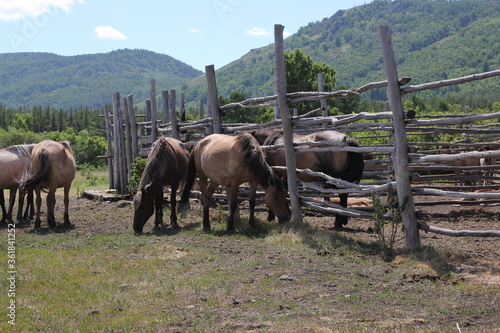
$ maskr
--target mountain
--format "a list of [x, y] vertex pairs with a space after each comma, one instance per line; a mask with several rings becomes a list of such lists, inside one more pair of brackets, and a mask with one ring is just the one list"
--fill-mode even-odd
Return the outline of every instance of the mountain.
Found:
[[99, 108], [110, 103], [112, 94], [117, 91], [127, 94], [133, 93], [135, 99], [139, 101], [148, 97], [149, 91], [149, 83], [152, 78], [156, 79], [158, 92], [183, 84], [187, 81], [204, 73], [167, 55], [144, 50], [134, 50], [124, 49], [101, 54], [95, 54], [72, 56], [63, 56], [47, 53], [10, 53], [0, 54], [0, 103], [5, 107], [16, 108], [22, 106], [30, 107], [37, 105], [68, 109], [83, 106], [94, 108]]
[[[388, 25], [391, 31], [399, 75], [413, 78], [410, 84], [416, 84], [463, 76], [500, 68], [500, 0], [460, 0], [456, 1], [436, 0], [375, 0], [370, 3], [341, 11], [319, 22], [310, 23], [284, 41], [285, 51], [300, 49], [315, 61], [328, 64], [336, 70], [337, 86], [356, 88], [365, 84], [386, 79], [377, 27], [381, 25]], [[274, 66], [274, 44], [252, 50], [241, 58], [216, 71], [218, 94], [228, 97], [232, 91], [244, 92], [248, 98], [273, 94], [272, 70]], [[432, 91], [425, 94], [447, 94], [483, 96], [497, 98], [500, 87], [500, 77]], [[206, 96], [206, 81], [201, 77], [187, 83], [186, 100], [194, 100]], [[363, 95], [376, 99], [385, 100], [385, 90], [379, 89]]]

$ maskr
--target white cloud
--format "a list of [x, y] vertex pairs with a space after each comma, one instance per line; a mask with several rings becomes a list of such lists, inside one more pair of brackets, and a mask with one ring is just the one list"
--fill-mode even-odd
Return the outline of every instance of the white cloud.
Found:
[[292, 35], [290, 32], [284, 31], [283, 34], [283, 38], [286, 38]]
[[249, 34], [248, 35], [256, 37], [265, 36], [270, 36], [273, 34], [264, 28], [259, 28], [255, 27], [245, 33]]
[[191, 28], [193, 29], [189, 29], [188, 32], [191, 34], [198, 34], [203, 32], [203, 30], [197, 29]]
[[0, 0], [0, 20], [5, 21], [13, 21], [25, 18], [33, 18], [45, 13], [61, 9], [67, 12], [70, 11], [72, 5], [76, 3], [80, 3], [84, 0]]
[[110, 26], [99, 26], [94, 29], [95, 35], [98, 38], [112, 40], [124, 40], [128, 38], [122, 33], [114, 28]]

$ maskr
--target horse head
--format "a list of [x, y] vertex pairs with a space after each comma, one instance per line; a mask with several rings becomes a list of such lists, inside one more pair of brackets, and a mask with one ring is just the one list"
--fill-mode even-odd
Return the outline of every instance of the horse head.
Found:
[[150, 189], [151, 185], [144, 186], [146, 187], [141, 187], [135, 195], [133, 199], [134, 218], [133, 223], [133, 228], [136, 234], [141, 234], [144, 226], [148, 219], [153, 215], [154, 211], [154, 199], [151, 193]]
[[287, 200], [288, 193], [284, 187], [280, 179], [277, 176], [273, 175], [269, 177], [269, 186], [265, 187], [265, 193], [264, 200], [266, 205], [275, 215], [278, 218], [278, 222], [281, 223], [290, 220], [291, 216], [290, 210], [288, 205]]

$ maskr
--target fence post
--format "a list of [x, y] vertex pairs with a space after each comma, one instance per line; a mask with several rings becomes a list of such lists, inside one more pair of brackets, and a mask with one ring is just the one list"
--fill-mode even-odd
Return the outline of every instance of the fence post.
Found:
[[172, 136], [177, 139], [180, 139], [180, 137], [177, 118], [176, 109], [176, 93], [175, 89], [173, 89], [169, 91], [169, 100], [170, 116], [172, 131]]
[[162, 102], [163, 100], [162, 107], [162, 122], [163, 124], [167, 124], [170, 122], [169, 105], [169, 95], [168, 91], [162, 91]]
[[113, 156], [114, 170], [114, 180], [116, 189], [119, 194], [123, 194], [125, 190], [124, 188], [125, 186], [123, 179], [124, 170], [123, 167], [123, 148], [123, 127], [121, 119], [120, 92], [115, 92], [113, 95], [113, 119], [114, 141], [114, 152]]
[[209, 65], [205, 67], [206, 71], [207, 82], [210, 107], [212, 113], [213, 125], [213, 133], [222, 133], [222, 122], [220, 116], [220, 112], [217, 91], [215, 73], [214, 65]]
[[128, 181], [132, 176], [132, 165], [133, 161], [132, 152], [132, 144], [131, 123], [131, 119], [130, 117], [127, 97], [122, 98], [122, 105], [124, 118], [125, 128], [125, 148], [126, 160], [127, 180], [126, 184], [128, 185]]
[[393, 157], [393, 161], [395, 173], [398, 200], [400, 204], [407, 200], [406, 207], [402, 212], [402, 218], [405, 228], [406, 249], [413, 250], [420, 247], [420, 239], [417, 220], [416, 219], [414, 201], [411, 186], [409, 168], [408, 143], [406, 133], [404, 118], [404, 114], [398, 77], [391, 37], [391, 33], [386, 25], [377, 26], [378, 33], [380, 37], [383, 56], [388, 83], [387, 93], [390, 106], [393, 115], [395, 146], [395, 153]]
[[277, 96], [282, 122], [283, 134], [285, 149], [285, 154], [287, 169], [288, 186], [292, 210], [292, 218], [295, 223], [302, 223], [302, 213], [300, 205], [300, 198], [298, 188], [296, 172], [296, 165], [293, 142], [293, 130], [287, 102], [286, 87], [285, 65], [284, 60], [283, 32], [284, 26], [276, 24], [274, 27], [275, 41], [275, 54], [276, 68], [275, 85], [277, 92]]
[[[321, 92], [325, 92], [324, 81], [324, 74], [322, 73], [318, 73], [318, 91]], [[322, 117], [328, 117], [328, 104], [326, 99], [321, 99], [320, 102], [322, 110]], [[328, 125], [328, 122], [324, 122], [322, 125], [323, 129], [326, 129]]]
[[135, 160], [139, 155], [138, 142], [138, 138], [137, 125], [135, 112], [134, 105], [133, 96], [134, 95], [131, 94], [127, 95], [127, 104], [130, 121], [131, 133], [131, 137], [132, 157], [132, 161], [135, 162]]
[[154, 143], [157, 139], [157, 111], [156, 90], [156, 83], [155, 79], [151, 79], [150, 84], [150, 90], [151, 112], [151, 132], [152, 142]]
[[[279, 106], [279, 105], [275, 105], [277, 106], [274, 106], [274, 119], [276, 120], [281, 119], [280, 111]], [[274, 94], [277, 95], [278, 95], [277, 88], [276, 84], [277, 80], [276, 67], [273, 71], [274, 87]]]
[[105, 121], [106, 131], [108, 155], [107, 161], [108, 165], [109, 188], [110, 189], [115, 189], [114, 177], [114, 173], [113, 162], [114, 156], [112, 142], [113, 142], [112, 138], [113, 136], [111, 123], [109, 106], [105, 104], [104, 109]]

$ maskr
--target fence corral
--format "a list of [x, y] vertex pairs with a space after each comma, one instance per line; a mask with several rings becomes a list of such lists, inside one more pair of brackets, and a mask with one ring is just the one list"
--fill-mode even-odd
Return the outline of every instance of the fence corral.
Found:
[[[410, 82], [410, 78], [398, 78], [392, 49], [390, 32], [385, 25], [379, 28], [388, 81], [370, 83], [359, 88], [332, 92], [313, 92], [287, 93], [282, 89], [277, 89], [277, 95], [249, 99], [236, 103], [219, 106], [213, 65], [206, 67], [208, 90], [207, 117], [204, 118], [204, 105], [200, 100], [200, 121], [182, 121], [176, 110], [176, 90], [161, 92], [162, 116], [157, 120], [155, 80], [150, 81], [150, 96], [145, 115], [135, 115], [133, 96], [121, 99], [119, 93], [113, 94], [113, 110], [104, 109], [108, 135], [109, 151], [110, 187], [123, 195], [127, 193], [132, 163], [137, 156], [147, 157], [150, 145], [159, 136], [170, 136], [183, 140], [186, 144], [212, 133], [231, 133], [273, 128], [285, 128], [287, 119], [279, 119], [263, 124], [224, 124], [221, 119], [221, 111], [233, 108], [251, 109], [258, 107], [279, 107], [286, 110], [287, 105], [306, 100], [324, 100], [334, 98], [349, 98], [375, 88], [388, 87], [389, 112], [327, 116], [322, 108], [289, 119], [294, 133], [309, 133], [326, 129], [336, 130], [357, 137], [361, 147], [351, 147], [341, 144], [332, 144], [327, 148], [310, 146], [315, 150], [343, 150], [363, 153], [365, 157], [365, 169], [361, 183], [357, 185], [323, 175], [324, 182], [335, 185], [335, 189], [322, 187], [317, 183], [307, 183], [288, 178], [290, 182], [296, 182], [302, 206], [328, 214], [339, 214], [361, 218], [372, 218], [371, 208], [344, 208], [339, 205], [316, 199], [348, 192], [351, 196], [370, 197], [373, 192], [384, 194], [391, 183], [397, 188], [399, 202], [410, 199], [411, 205], [406, 207], [403, 217], [406, 234], [406, 247], [411, 250], [419, 246], [418, 229], [453, 236], [500, 236], [500, 231], [493, 230], [477, 231], [442, 229], [418, 222], [416, 218], [415, 207], [432, 204], [476, 204], [478, 199], [486, 205], [500, 202], [499, 165], [495, 163], [500, 156], [499, 144], [495, 141], [500, 139], [500, 127], [498, 121], [480, 125], [480, 121], [500, 119], [500, 112], [487, 114], [467, 114], [444, 117], [417, 115], [412, 111], [403, 111], [400, 95], [499, 76], [500, 69], [459, 78], [403, 87]], [[461, 133], [465, 138], [456, 142], [431, 142], [411, 141], [410, 138], [438, 133]], [[382, 136], [388, 143], [380, 146], [363, 145], [363, 140]], [[430, 195], [456, 199], [429, 203], [417, 198]], [[293, 143], [285, 141], [285, 145], [271, 148], [294, 150]], [[279, 28], [278, 24], [275, 28], [275, 44], [280, 48]], [[284, 79], [276, 72], [275, 79], [277, 88]], [[183, 99], [179, 109], [184, 110]], [[482, 150], [488, 144], [491, 150]], [[312, 172], [309, 170], [297, 170], [297, 172]], [[323, 116], [314, 116], [321, 111]]]

